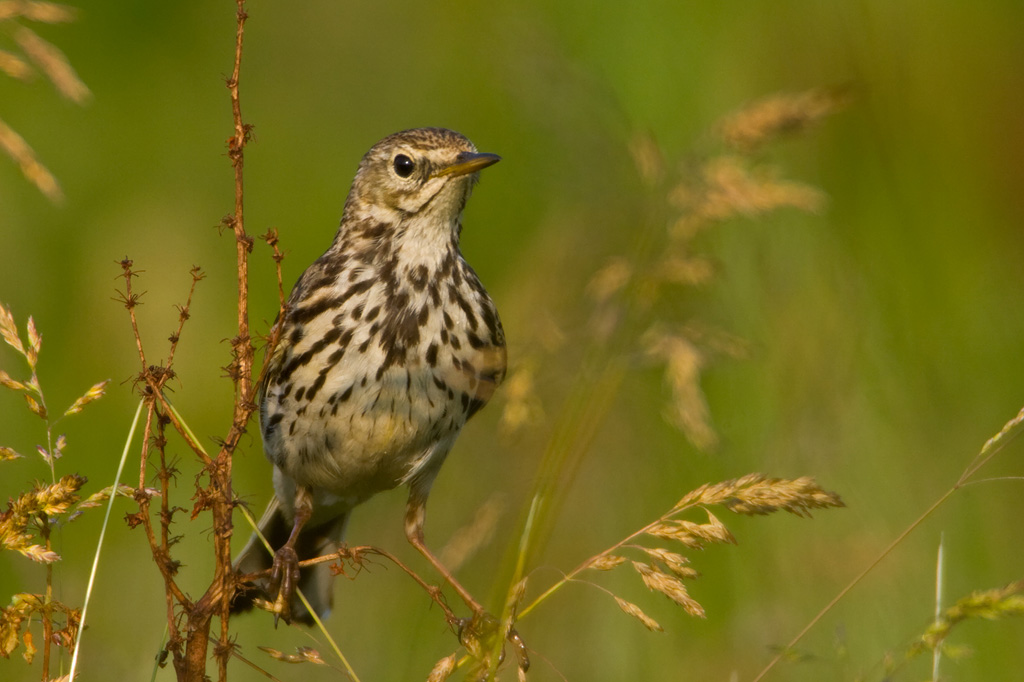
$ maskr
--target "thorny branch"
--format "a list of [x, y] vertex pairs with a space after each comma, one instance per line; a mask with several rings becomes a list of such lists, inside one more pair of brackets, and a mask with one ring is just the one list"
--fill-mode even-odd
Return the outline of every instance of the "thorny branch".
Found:
[[[173, 352], [185, 321], [188, 317], [188, 309], [196, 283], [202, 278], [193, 270], [193, 282], [186, 305], [180, 309], [180, 322], [178, 330], [172, 337], [172, 346], [167, 365], [161, 367], [148, 365], [135, 311], [140, 296], [132, 291], [132, 280], [138, 273], [132, 270], [132, 260], [121, 260], [125, 289], [120, 297], [129, 314], [142, 368], [135, 382], [144, 384], [142, 391], [147, 411], [140, 463], [139, 484], [135, 497], [140, 511], [126, 516], [128, 527], [143, 526], [154, 560], [164, 580], [167, 599], [167, 613], [169, 632], [168, 650], [179, 651], [181, 638], [177, 629], [174, 604], [179, 604], [187, 611], [193, 605], [175, 581], [177, 566], [170, 558], [169, 528], [172, 514], [168, 506], [170, 473], [165, 465], [164, 450], [166, 443], [164, 432], [166, 403], [161, 401], [163, 386], [174, 374], [170, 367]], [[150, 450], [154, 446], [160, 454], [161, 466], [159, 474], [161, 481], [161, 537], [159, 541], [150, 515], [150, 500], [153, 493], [146, 488], [146, 476]], [[154, 436], [154, 416], [156, 420], [156, 433]]]
[[[135, 382], [140, 385], [147, 409], [145, 438], [140, 465], [140, 481], [144, 484], [150, 451], [158, 451], [161, 502], [159, 534], [154, 527], [150, 515], [150, 494], [142, 485], [137, 496], [139, 512], [128, 517], [129, 525], [143, 525], [154, 557], [166, 584], [169, 648], [180, 681], [199, 682], [204, 679], [212, 618], [218, 616], [222, 625], [213, 646], [220, 680], [227, 680], [227, 662], [233, 650], [228, 628], [231, 599], [235, 589], [230, 550], [234, 501], [231, 484], [232, 458], [256, 407], [253, 371], [255, 350], [249, 325], [248, 293], [248, 259], [255, 241], [244, 230], [244, 149], [251, 137], [251, 126], [242, 121], [239, 87], [246, 14], [244, 0], [237, 0], [234, 67], [226, 83], [232, 104], [233, 134], [227, 143], [235, 180], [234, 211], [222, 221], [235, 235], [237, 280], [237, 334], [231, 341], [232, 358], [226, 370], [236, 387], [231, 426], [216, 455], [211, 457], [190, 431], [167, 400], [164, 390], [167, 382], [175, 375], [172, 365], [196, 286], [203, 275], [197, 267], [192, 270], [192, 285], [185, 304], [179, 308], [178, 328], [170, 337], [170, 351], [165, 365], [153, 365], [147, 361], [135, 312], [140, 296], [132, 291], [132, 261], [122, 261], [125, 290], [121, 298], [129, 314], [142, 368]], [[174, 580], [179, 564], [171, 558], [170, 550], [177, 540], [170, 531], [173, 516], [184, 509], [169, 504], [170, 484], [176, 471], [167, 459], [165, 429], [169, 425], [176, 430], [204, 465], [205, 486], [197, 479], [193, 517], [208, 509], [212, 515], [215, 573], [207, 589], [195, 602], [187, 597]], [[264, 237], [273, 250], [281, 292], [280, 261], [283, 257], [277, 246], [276, 232]], [[276, 328], [268, 342], [272, 350], [277, 340]]]
[[244, 0], [236, 0], [236, 31], [234, 67], [227, 84], [231, 99], [234, 133], [228, 144], [235, 180], [235, 207], [230, 222], [236, 241], [238, 335], [232, 341], [233, 360], [228, 372], [235, 384], [235, 404], [231, 428], [218, 453], [215, 467], [210, 470], [211, 505], [214, 519], [215, 576], [210, 588], [199, 602], [211, 610], [203, 613], [202, 634], [190, 633], [189, 660], [201, 671], [199, 652], [205, 655], [210, 614], [216, 604], [220, 621], [219, 639], [215, 647], [219, 679], [227, 680], [227, 665], [232, 647], [229, 631], [230, 606], [234, 591], [231, 561], [232, 512], [234, 504], [231, 482], [233, 454], [255, 409], [252, 376], [254, 353], [249, 327], [248, 296], [248, 257], [253, 247], [253, 239], [246, 233], [244, 225], [244, 149], [251, 135], [251, 126], [243, 122], [239, 88], [245, 24], [248, 17]]

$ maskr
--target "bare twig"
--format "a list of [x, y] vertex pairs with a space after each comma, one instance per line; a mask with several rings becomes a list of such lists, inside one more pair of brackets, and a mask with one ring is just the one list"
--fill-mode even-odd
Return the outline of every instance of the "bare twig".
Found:
[[205, 278], [204, 274], [198, 266], [194, 266], [191, 271], [193, 280], [185, 304], [179, 307], [179, 324], [178, 328], [169, 339], [171, 343], [170, 349], [166, 365], [167, 370], [171, 368], [173, 364], [174, 355], [184, 327], [185, 322], [190, 318], [190, 308], [192, 301], [198, 282]]

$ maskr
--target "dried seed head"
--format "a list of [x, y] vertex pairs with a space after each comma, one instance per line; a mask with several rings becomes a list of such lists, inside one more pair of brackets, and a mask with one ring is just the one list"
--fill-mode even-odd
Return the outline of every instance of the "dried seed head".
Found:
[[839, 496], [823, 489], [811, 478], [785, 479], [770, 478], [762, 474], [755, 473], [712, 485], [703, 485], [683, 497], [673, 508], [673, 513], [697, 505], [709, 505], [722, 504], [733, 512], [747, 515], [771, 513], [782, 510], [801, 516], [809, 516], [810, 510], [845, 506]]
[[[49, 199], [55, 203], [63, 200], [63, 194], [58, 181], [52, 174], [38, 159], [33, 149], [20, 135], [0, 119], [0, 149], [18, 164], [24, 177]], [[3, 337], [10, 343], [8, 336], [5, 332]], [[22, 352], [19, 343], [15, 348]]]
[[[32, 498], [26, 502], [30, 513], [40, 513], [50, 516], [55, 516], [66, 512], [78, 499], [77, 491], [87, 483], [87, 478], [76, 475], [65, 475], [55, 483], [44, 487], [38, 487], [28, 495]], [[26, 499], [26, 495], [22, 495], [20, 499]]]
[[643, 547], [642, 550], [652, 558], [658, 560], [664, 565], [677, 577], [681, 579], [695, 579], [699, 576], [699, 572], [689, 566], [689, 560], [684, 556], [662, 548], [651, 548]]
[[723, 503], [733, 512], [748, 515], [766, 514], [781, 510], [803, 517], [809, 517], [812, 509], [817, 509], [846, 506], [835, 493], [823, 490], [811, 477], [803, 477], [795, 479], [777, 479], [765, 477], [738, 490], [732, 499]]
[[61, 95], [78, 104], [83, 104], [92, 96], [89, 88], [82, 82], [62, 51], [26, 27], [21, 26], [14, 33], [14, 39], [37, 68], [44, 73]]
[[11, 378], [7, 373], [0, 369], [0, 385], [2, 385], [13, 390], [22, 391], [28, 390], [26, 385]]
[[709, 542], [723, 544], [737, 544], [736, 539], [724, 524], [708, 510], [707, 511], [709, 522], [700, 526], [704, 538]]
[[652, 136], [647, 133], [640, 133], [635, 135], [630, 139], [629, 150], [639, 173], [644, 182], [650, 185], [657, 183], [664, 176], [665, 166], [665, 160], [658, 145]]
[[[109, 486], [93, 494], [78, 504], [76, 509], [80, 511], [85, 509], [97, 507], [110, 498], [113, 486]], [[117, 489], [117, 495], [128, 498], [134, 498], [136, 493], [135, 489], [125, 485], [119, 485]]]
[[596, 557], [588, 564], [586, 568], [602, 571], [610, 570], [618, 566], [627, 561], [626, 557], [610, 554], [604, 554]]
[[689, 253], [669, 253], [656, 267], [656, 275], [661, 279], [667, 282], [687, 286], [699, 286], [708, 282], [712, 279], [716, 271], [714, 263], [707, 258]]
[[37, 364], [39, 351], [41, 350], [41, 337], [35, 325], [34, 319], [30, 316], [27, 323], [27, 334], [29, 342], [29, 346], [26, 352], [26, 359], [29, 365], [30, 369], [34, 370]]
[[845, 107], [851, 99], [849, 91], [844, 89], [812, 89], [797, 93], [779, 93], [763, 98], [724, 118], [717, 128], [717, 133], [726, 144], [748, 153], [767, 142], [783, 135], [802, 131], [815, 124], [823, 118]]
[[754, 217], [782, 208], [793, 208], [808, 212], [817, 212], [824, 205], [824, 196], [819, 190], [803, 183], [780, 179], [767, 168], [752, 167], [747, 159], [734, 155], [722, 155], [708, 160], [702, 167], [695, 187], [688, 181], [679, 185], [670, 193], [669, 200], [683, 214], [670, 229], [670, 235], [675, 239], [687, 241], [705, 226], [741, 216]]
[[[9, 345], [21, 354], [25, 356], [25, 350], [19, 335], [12, 313], [4, 306], [0, 303], [0, 334], [6, 342]], [[0, 147], [3, 142], [2, 137], [0, 137]]]
[[105, 388], [110, 380], [104, 380], [90, 387], [85, 394], [81, 396], [65, 411], [64, 415], [67, 416], [81, 412], [83, 407], [89, 403], [99, 399], [105, 395]]
[[596, 303], [603, 303], [620, 291], [629, 281], [633, 273], [633, 267], [625, 257], [614, 257], [592, 277], [587, 286], [587, 292]]
[[453, 653], [437, 662], [427, 678], [427, 682], [442, 682], [448, 679], [455, 670], [456, 659], [456, 655]]
[[60, 555], [53, 551], [47, 549], [41, 545], [36, 544], [23, 547], [13, 547], [13, 549], [17, 549], [20, 553], [32, 560], [41, 563], [48, 564], [53, 563], [61, 559]]
[[683, 525], [690, 522], [670, 521], [659, 523], [648, 529], [647, 534], [656, 537], [675, 541], [681, 543], [688, 548], [698, 550], [703, 549], [704, 544], [700, 537], [691, 532]]
[[635, 604], [613, 595], [616, 602], [622, 611], [635, 618], [651, 631], [662, 632], [663, 628], [658, 622], [648, 616]]
[[700, 382], [706, 359], [704, 353], [684, 335], [672, 334], [653, 328], [644, 338], [647, 353], [657, 360], [665, 362], [665, 378], [671, 389], [672, 402], [666, 418], [684, 433], [697, 448], [706, 451], [713, 449], [718, 444], [718, 438], [711, 424], [710, 413]]
[[28, 81], [34, 76], [35, 72], [23, 59], [9, 52], [0, 50], [0, 70], [7, 75], [18, 80]]
[[31, 2], [5, 1], [0, 3], [0, 21], [12, 19], [21, 17], [30, 21], [45, 23], [63, 23], [74, 21], [77, 16], [77, 11], [72, 8], [50, 2]]
[[648, 588], [660, 592], [679, 605], [683, 607], [685, 611], [691, 615], [702, 618], [706, 617], [703, 607], [689, 595], [687, 590], [681, 580], [663, 572], [653, 565], [634, 561], [633, 565]]
[[42, 419], [47, 419], [47, 412], [45, 406], [43, 405], [28, 394], [23, 394], [30, 410]]

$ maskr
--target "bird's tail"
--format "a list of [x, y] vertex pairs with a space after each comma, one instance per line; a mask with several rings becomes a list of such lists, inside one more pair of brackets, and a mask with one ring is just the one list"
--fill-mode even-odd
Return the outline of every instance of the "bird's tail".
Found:
[[[344, 514], [317, 525], [307, 523], [300, 533], [295, 548], [299, 561], [310, 559], [335, 551], [343, 539], [348, 516]], [[325, 618], [333, 606], [333, 575], [329, 568], [330, 564], [325, 562], [309, 568], [301, 569], [298, 587], [320, 618]], [[293, 525], [286, 518], [278, 497], [274, 496], [258, 524], [260, 531], [275, 551], [286, 543]], [[272, 568], [274, 556], [264, 545], [257, 534], [253, 533], [246, 545], [235, 560], [233, 566], [236, 572], [243, 575], [257, 573]], [[259, 586], [237, 594], [232, 604], [232, 613], [238, 613], [253, 608], [255, 598], [261, 596], [272, 601], [277, 597], [266, 593], [266, 581], [262, 581]], [[314, 623], [312, 617], [296, 593], [292, 598], [291, 611], [293, 619], [308, 624]]]

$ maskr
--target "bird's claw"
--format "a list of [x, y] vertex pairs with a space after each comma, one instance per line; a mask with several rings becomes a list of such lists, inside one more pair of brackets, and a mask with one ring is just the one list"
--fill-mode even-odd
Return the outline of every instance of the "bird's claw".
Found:
[[275, 554], [270, 578], [269, 591], [270, 595], [277, 594], [274, 604], [275, 627], [279, 618], [287, 623], [291, 621], [291, 607], [292, 597], [298, 584], [299, 578], [298, 555], [292, 547], [286, 544], [277, 550]]
[[[485, 660], [492, 642], [498, 637], [501, 625], [497, 618], [485, 611], [481, 611], [470, 618], [461, 618], [457, 620], [457, 634], [461, 643], [471, 655], [480, 660]], [[514, 628], [508, 628], [504, 636], [515, 652], [518, 666], [524, 673], [528, 671], [530, 664], [527, 648], [522, 638]], [[499, 664], [505, 660], [505, 650], [503, 645], [498, 652]]]
[[523, 673], [528, 672], [530, 665], [530, 661], [527, 648], [523, 640], [516, 630], [513, 628], [508, 631], [506, 638], [512, 645], [516, 654], [519, 668]]

